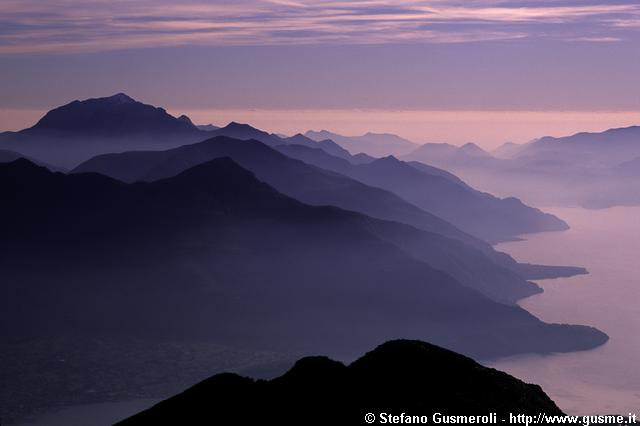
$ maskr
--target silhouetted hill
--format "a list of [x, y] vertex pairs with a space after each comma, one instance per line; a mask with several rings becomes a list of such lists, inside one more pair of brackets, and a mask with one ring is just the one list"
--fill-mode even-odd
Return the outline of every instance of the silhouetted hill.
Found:
[[378, 236], [378, 227], [389, 235], [406, 232], [407, 227], [330, 207], [310, 207], [279, 193], [228, 158], [200, 164], [173, 177], [149, 183], [128, 184], [94, 173], [67, 175], [50, 172], [23, 159], [0, 165], [0, 197], [10, 201], [1, 211], [3, 223], [11, 223], [0, 242], [3, 283], [0, 300], [0, 332], [4, 337], [62, 333], [114, 334], [164, 338], [203, 339], [235, 347], [308, 353], [320, 351], [346, 357], [378, 342], [402, 336], [427, 340], [473, 356], [488, 357], [526, 352], [568, 351], [592, 348], [608, 340], [604, 334], [590, 327], [544, 324], [519, 307], [499, 304], [413, 257], [387, 239]]
[[268, 381], [251, 379], [228, 373], [214, 376], [192, 387], [187, 390], [117, 424], [123, 426], [178, 424], [253, 424], [262, 423], [288, 425], [310, 424], [315, 425], [365, 425], [365, 414], [372, 413], [378, 422], [382, 423], [382, 413], [413, 416], [425, 416], [431, 424], [435, 413], [453, 416], [475, 416], [497, 414], [497, 423], [508, 421], [511, 412], [537, 417], [541, 413], [552, 416], [562, 416], [562, 412], [539, 386], [525, 383], [503, 372], [485, 367], [466, 357], [430, 344], [418, 341], [397, 340], [385, 343], [347, 366], [325, 357], [309, 357], [299, 360], [292, 369], [280, 377]]
[[335, 142], [347, 150], [352, 154], [365, 153], [374, 157], [378, 157], [390, 155], [400, 155], [408, 153], [415, 149], [418, 145], [408, 140], [393, 134], [379, 134], [370, 132], [360, 136], [344, 136], [324, 130], [318, 132], [309, 130], [304, 135], [316, 141], [329, 139]]
[[283, 140], [276, 136], [255, 128], [247, 124], [232, 122], [224, 127], [208, 133], [208, 137], [223, 136], [240, 140], [256, 140], [270, 146], [275, 146], [284, 143]]
[[29, 130], [33, 132], [54, 131], [65, 133], [78, 133], [85, 137], [99, 137], [103, 136], [112, 137], [139, 133], [144, 134], [150, 132], [160, 134], [165, 132], [172, 133], [190, 133], [197, 130], [188, 118], [176, 118], [168, 114], [164, 109], [155, 107], [138, 102], [124, 94], [120, 93], [111, 97], [91, 99], [84, 101], [74, 101], [68, 104], [50, 111]]
[[[140, 180], [151, 181], [173, 176], [190, 167], [214, 158], [230, 157], [247, 169], [255, 173], [257, 177], [285, 194], [312, 205], [332, 205], [366, 214], [373, 217], [409, 224], [425, 231], [463, 242], [459, 243], [434, 236], [425, 239], [423, 233], [411, 230], [389, 233], [382, 227], [377, 227], [376, 232], [400, 245], [420, 259], [439, 269], [447, 271], [464, 284], [480, 290], [496, 300], [511, 302], [540, 291], [536, 285], [526, 282], [515, 261], [506, 255], [494, 251], [487, 243], [466, 234], [447, 222], [408, 203], [392, 193], [366, 185], [344, 176], [325, 171], [290, 158], [256, 141], [241, 141], [219, 137], [204, 142], [167, 151], [137, 152], [99, 156], [78, 167], [74, 172], [96, 172], [129, 182]], [[279, 148], [304, 149], [302, 146], [286, 145]], [[340, 162], [347, 161], [331, 157]]]
[[73, 102], [50, 111], [32, 127], [18, 132], [7, 132], [0, 135], [0, 147], [15, 150], [53, 164], [67, 167], [71, 167], [88, 158], [100, 153], [146, 148], [165, 148], [206, 139], [206, 133], [202, 132], [187, 119], [173, 117], [163, 109], [141, 103], [121, 93], [113, 96]]
[[567, 224], [555, 217], [525, 205], [516, 198], [500, 199], [472, 188], [450, 173], [426, 165], [420, 166], [399, 161], [394, 157], [386, 157], [366, 164], [356, 165], [329, 155], [321, 151], [302, 147], [285, 146], [279, 148], [288, 155], [319, 167], [346, 175], [367, 184], [394, 192], [417, 206], [446, 220], [461, 229], [479, 238], [492, 242], [509, 240], [526, 233], [563, 230], [568, 229]]

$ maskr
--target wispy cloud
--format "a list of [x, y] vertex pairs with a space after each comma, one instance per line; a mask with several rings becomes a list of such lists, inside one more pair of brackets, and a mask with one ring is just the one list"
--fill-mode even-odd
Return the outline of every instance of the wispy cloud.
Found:
[[[367, 44], [407, 42], [450, 43], [519, 39], [527, 37], [555, 37], [559, 39], [589, 42], [618, 41], [622, 39], [620, 32], [637, 31], [640, 18], [640, 5], [622, 0], [618, 3], [586, 1], [567, 1], [477, 0], [473, 1], [447, 0], [221, 0], [212, 1], [192, 0], [177, 2], [166, 0], [50, 0], [3, 0], [0, 4], [0, 54], [21, 53], [96, 51], [117, 49], [190, 45], [267, 45], [331, 43], [340, 44]], [[567, 23], [571, 24], [572, 34], [557, 28]]]
[[617, 37], [578, 37], [574, 38], [571, 38], [567, 40], [570, 41], [585, 42], [594, 43], [613, 43], [622, 41], [624, 39]]

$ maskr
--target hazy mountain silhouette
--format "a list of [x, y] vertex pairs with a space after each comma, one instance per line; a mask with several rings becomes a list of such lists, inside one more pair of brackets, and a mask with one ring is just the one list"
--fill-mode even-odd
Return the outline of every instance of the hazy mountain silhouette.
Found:
[[206, 131], [211, 131], [220, 129], [221, 128], [212, 124], [207, 124], [205, 125], [196, 125], [196, 126], [199, 130]]
[[324, 130], [318, 132], [309, 130], [304, 134], [309, 138], [318, 141], [329, 139], [337, 143], [352, 154], [364, 153], [376, 157], [391, 155], [400, 155], [408, 153], [415, 149], [418, 145], [408, 140], [392, 134], [379, 134], [370, 132], [360, 136], [344, 136]]
[[424, 339], [476, 357], [489, 357], [525, 352], [570, 351], [595, 347], [607, 341], [606, 335], [590, 327], [544, 324], [519, 307], [497, 303], [411, 256], [378, 234], [378, 226], [387, 234], [404, 233], [408, 227], [329, 207], [310, 207], [277, 192], [229, 159], [216, 159], [187, 170], [171, 178], [148, 183], [126, 184], [98, 174], [54, 174], [23, 159], [0, 165], [0, 195], [9, 202], [2, 211], [3, 223], [13, 224], [3, 233], [1, 266], [5, 278], [0, 299], [0, 324], [2, 336], [76, 332], [210, 339], [226, 345], [271, 350], [318, 352], [348, 356], [378, 342], [401, 336]]
[[457, 172], [460, 168], [479, 167], [487, 168], [500, 167], [502, 164], [501, 160], [494, 157], [475, 144], [469, 143], [462, 146], [457, 146], [445, 143], [428, 143], [420, 146], [411, 152], [399, 157], [403, 160], [410, 161], [415, 161]]
[[316, 149], [320, 149], [331, 155], [348, 160], [352, 160], [352, 155], [346, 150], [332, 140], [328, 139], [316, 141], [301, 134], [297, 134], [289, 138], [283, 139], [287, 144], [296, 145], [301, 145]]
[[[488, 244], [463, 232], [444, 220], [420, 209], [387, 191], [368, 186], [345, 176], [322, 170], [285, 156], [257, 141], [241, 141], [220, 137], [207, 141], [166, 151], [121, 153], [98, 156], [79, 166], [74, 172], [96, 172], [128, 182], [140, 180], [150, 181], [173, 176], [191, 167], [214, 158], [229, 157], [245, 168], [255, 173], [257, 177], [285, 194], [312, 205], [331, 205], [366, 214], [373, 217], [390, 220], [411, 225], [434, 234], [439, 234], [462, 243], [452, 247], [453, 241], [440, 244], [437, 238], [423, 239], [420, 232], [406, 231], [401, 239], [395, 234], [385, 233], [385, 238], [392, 238], [417, 257], [428, 262], [437, 268], [448, 271], [464, 284], [478, 289], [498, 300], [512, 302], [522, 297], [539, 292], [539, 288], [524, 280], [539, 278], [539, 273], [530, 276], [531, 268], [524, 269], [507, 255], [497, 252]], [[545, 269], [545, 275], [571, 275], [585, 272], [579, 268], [554, 268]]]
[[278, 148], [288, 155], [310, 164], [346, 175], [367, 184], [394, 192], [417, 206], [446, 220], [461, 229], [484, 240], [494, 242], [512, 239], [522, 234], [535, 232], [564, 230], [568, 228], [567, 224], [556, 217], [527, 206], [515, 198], [500, 199], [472, 188], [450, 173], [430, 166], [404, 163], [391, 156], [376, 160], [367, 164], [356, 165], [329, 155], [322, 151], [298, 146], [286, 146]]
[[551, 416], [564, 414], [539, 386], [525, 383], [503, 372], [484, 367], [472, 360], [456, 353], [421, 341], [397, 340], [384, 343], [349, 365], [320, 356], [302, 358], [286, 374], [268, 381], [252, 379], [229, 373], [219, 374], [193, 386], [187, 390], [117, 424], [121, 426], [176, 424], [255, 424], [260, 423], [294, 425], [304, 424], [325, 425], [343, 424], [348, 425], [365, 424], [365, 414], [372, 413], [377, 417], [382, 413], [426, 416], [431, 424], [433, 414], [440, 413], [447, 415], [487, 415], [494, 412], [502, 419], [508, 419], [511, 412], [538, 417], [540, 412]]
[[50, 111], [32, 127], [18, 132], [7, 132], [0, 134], [0, 148], [11, 149], [59, 166], [71, 167], [92, 156], [101, 153], [135, 149], [161, 149], [205, 139], [207, 133], [199, 130], [188, 118], [175, 118], [162, 109], [136, 101], [125, 94], [120, 93], [113, 96], [73, 102]]
[[212, 132], [209, 132], [208, 137], [222, 136], [242, 140], [256, 140], [270, 146], [276, 146], [285, 143], [282, 139], [277, 136], [255, 128], [247, 124], [232, 122], [226, 126]]
[[494, 149], [491, 153], [494, 157], [505, 159], [509, 159], [514, 157], [521, 151], [526, 148], [526, 144], [518, 144], [511, 142], [507, 142], [497, 147], [499, 148]]
[[515, 194], [522, 195], [526, 202], [551, 205], [580, 206], [591, 208], [603, 208], [619, 205], [640, 205], [640, 181], [635, 173], [633, 159], [640, 157], [640, 126], [612, 129], [598, 133], [579, 133], [565, 137], [543, 137], [521, 145], [506, 144], [496, 152], [501, 158], [468, 159], [464, 161], [450, 159], [440, 164], [436, 161], [429, 163], [443, 166], [495, 193], [506, 195]]
[[579, 157], [577, 159], [586, 159], [595, 164], [605, 164], [610, 165], [622, 162], [631, 158], [640, 156], [640, 126], [630, 126], [632, 127], [611, 129], [598, 133], [578, 133], [571, 136], [558, 138], [549, 136], [541, 138], [528, 144], [517, 154], [516, 158], [541, 159], [551, 159], [558, 160], [558, 155], [563, 161], [571, 160], [567, 156]]
[[354, 164], [365, 164], [375, 160], [377, 158], [368, 155], [364, 153], [360, 153], [350, 157], [350, 161]]

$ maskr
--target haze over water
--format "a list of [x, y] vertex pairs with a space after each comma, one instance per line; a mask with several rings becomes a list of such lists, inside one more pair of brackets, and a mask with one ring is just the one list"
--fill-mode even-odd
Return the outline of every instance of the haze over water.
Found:
[[590, 271], [589, 275], [560, 279], [538, 281], [546, 292], [521, 301], [520, 305], [544, 321], [586, 324], [599, 328], [610, 336], [610, 341], [604, 346], [591, 351], [545, 356], [521, 356], [490, 363], [492, 367], [498, 368], [526, 381], [539, 384], [564, 411], [570, 414], [584, 415], [613, 413], [620, 414], [637, 413], [640, 409], [640, 371], [637, 367], [637, 361], [640, 357], [640, 341], [637, 337], [637, 331], [640, 327], [640, 282], [637, 271], [640, 254], [640, 207], [618, 207], [602, 210], [587, 210], [575, 208], [553, 208], [547, 210], [566, 220], [572, 228], [568, 232], [531, 235], [524, 241], [501, 244], [497, 248], [510, 254], [520, 261], [583, 266]]

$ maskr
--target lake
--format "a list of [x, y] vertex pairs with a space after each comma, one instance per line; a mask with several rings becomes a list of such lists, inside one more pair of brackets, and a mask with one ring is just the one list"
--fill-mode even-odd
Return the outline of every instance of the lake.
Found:
[[537, 282], [546, 291], [520, 302], [521, 306], [546, 322], [585, 324], [597, 327], [609, 335], [611, 339], [606, 345], [591, 351], [543, 356], [519, 356], [488, 363], [493, 367], [507, 372], [525, 381], [541, 385], [550, 397], [568, 414], [583, 415], [615, 413], [624, 414], [635, 413], [640, 410], [640, 316], [640, 207], [618, 207], [604, 210], [588, 210], [577, 208], [555, 208], [545, 209], [570, 223], [571, 230], [560, 233], [546, 233], [524, 236], [526, 241], [499, 244], [496, 248], [510, 254], [519, 261], [547, 264], [585, 266], [590, 271], [589, 275]]

